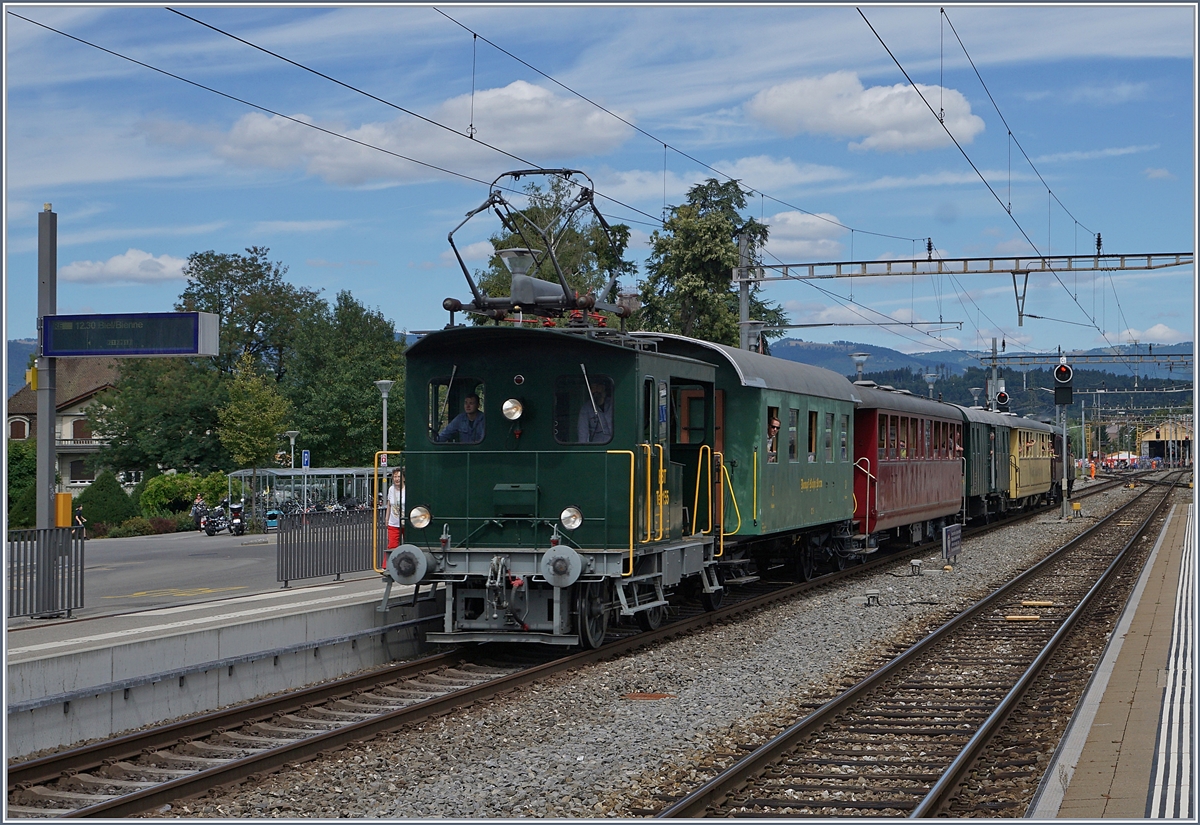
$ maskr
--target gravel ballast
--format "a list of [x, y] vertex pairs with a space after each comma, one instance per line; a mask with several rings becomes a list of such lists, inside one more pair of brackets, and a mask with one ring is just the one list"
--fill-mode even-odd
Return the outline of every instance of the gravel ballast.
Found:
[[[237, 787], [228, 788], [151, 813], [157, 817], [412, 818], [563, 817], [641, 817], [663, 806], [663, 797], [684, 794], [881, 663], [1137, 494], [1121, 487], [1084, 500], [1084, 517], [1063, 522], [1056, 512], [967, 541], [953, 569], [945, 572], [940, 553], [923, 555], [923, 575], [911, 576], [907, 560], [737, 620], [616, 659], [560, 674], [487, 703], [391, 733]], [[863, 605], [866, 589], [880, 590], [879, 606]], [[668, 694], [654, 701], [622, 698], [635, 693]]]

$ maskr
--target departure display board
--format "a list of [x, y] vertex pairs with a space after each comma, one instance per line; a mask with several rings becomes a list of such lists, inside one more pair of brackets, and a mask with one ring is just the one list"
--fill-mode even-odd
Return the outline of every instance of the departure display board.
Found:
[[131, 357], [174, 357], [218, 354], [219, 340], [218, 318], [215, 314], [200, 312], [165, 312], [157, 313], [65, 315], [44, 316], [42, 332], [42, 355], [46, 357], [126, 356]]

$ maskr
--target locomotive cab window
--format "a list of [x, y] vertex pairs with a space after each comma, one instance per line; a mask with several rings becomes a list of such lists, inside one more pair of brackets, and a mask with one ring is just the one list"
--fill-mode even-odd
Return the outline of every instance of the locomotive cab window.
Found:
[[612, 441], [614, 421], [613, 380], [607, 375], [588, 374], [586, 382], [583, 374], [559, 376], [555, 382], [553, 427], [556, 441], [562, 444], [606, 444]]
[[428, 407], [428, 437], [435, 443], [477, 444], [485, 438], [485, 395], [484, 382], [479, 379], [457, 375], [434, 378], [429, 384]]

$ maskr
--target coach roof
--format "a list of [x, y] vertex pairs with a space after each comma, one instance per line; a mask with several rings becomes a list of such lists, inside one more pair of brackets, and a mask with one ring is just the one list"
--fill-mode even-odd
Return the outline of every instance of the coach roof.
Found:
[[632, 334], [638, 337], [659, 339], [659, 351], [711, 361], [714, 354], [723, 358], [735, 371], [744, 386], [794, 392], [835, 399], [857, 404], [861, 402], [860, 394], [850, 381], [837, 373], [821, 368], [711, 342], [694, 339], [674, 334], [641, 332]]

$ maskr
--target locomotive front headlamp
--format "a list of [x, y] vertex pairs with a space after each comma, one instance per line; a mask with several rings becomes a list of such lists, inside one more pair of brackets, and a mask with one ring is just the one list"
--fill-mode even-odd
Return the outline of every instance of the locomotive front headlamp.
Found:
[[410, 511], [409, 516], [410, 523], [416, 528], [421, 529], [427, 527], [431, 521], [431, 514], [428, 508], [424, 506], [416, 506]]
[[561, 523], [565, 529], [573, 531], [581, 525], [583, 521], [583, 517], [579, 508], [574, 506], [569, 506], [562, 511], [560, 518]]
[[502, 412], [505, 418], [514, 421], [518, 420], [523, 415], [523, 406], [520, 400], [511, 398], [503, 402], [502, 408]]

